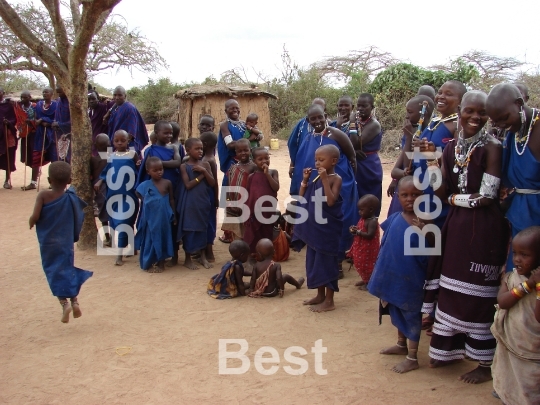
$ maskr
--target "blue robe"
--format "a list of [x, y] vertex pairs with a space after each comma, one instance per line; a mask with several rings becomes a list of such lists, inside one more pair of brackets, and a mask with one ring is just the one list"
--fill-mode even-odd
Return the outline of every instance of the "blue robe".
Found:
[[210, 187], [208, 189], [208, 197], [211, 204], [210, 212], [210, 216], [207, 228], [207, 245], [213, 245], [216, 237], [217, 223], [217, 217], [216, 206], [215, 201], [214, 188]]
[[[295, 166], [297, 154], [302, 143], [306, 136], [310, 134], [313, 130], [311, 126], [308, 122], [307, 118], [302, 118], [295, 126], [292, 131], [289, 137], [287, 142], [289, 154], [291, 161], [291, 166]], [[298, 195], [299, 191], [299, 184], [291, 182], [290, 191], [290, 195]]]
[[[135, 186], [138, 169], [135, 164], [132, 157], [112, 155], [110, 161], [101, 173], [100, 178], [107, 182], [107, 213], [109, 214], [109, 226], [113, 232], [120, 225], [124, 224], [128, 226], [133, 230], [139, 209], [139, 200], [135, 193]], [[124, 231], [118, 234], [118, 243], [117, 247], [124, 248], [129, 244], [128, 236]], [[113, 198], [121, 198], [120, 205], [118, 201], [108, 202]], [[111, 169], [111, 178], [107, 181], [107, 174]], [[121, 206], [121, 212], [118, 211]]]
[[[330, 137], [317, 135], [318, 136], [309, 135], [303, 141], [299, 149], [291, 183], [300, 185], [303, 177], [303, 168], [314, 167], [315, 156], [315, 152], [320, 146], [328, 144], [335, 145], [340, 151], [340, 157], [334, 171], [342, 177], [342, 185], [340, 195], [343, 200], [343, 229], [339, 237], [340, 243], [338, 258], [341, 262], [345, 257], [345, 251], [351, 247], [353, 238], [348, 229], [350, 225], [358, 223], [359, 219], [359, 215], [356, 206], [358, 201], [358, 197], [354, 172], [346, 156], [345, 156], [338, 143]], [[313, 169], [310, 180], [317, 176], [317, 171]]]
[[[356, 184], [358, 192], [358, 198], [362, 198], [364, 195], [371, 194], [376, 196], [382, 204], [382, 185], [383, 173], [382, 164], [379, 157], [378, 152], [380, 148], [383, 134], [382, 130], [371, 142], [362, 145], [362, 149], [366, 155], [366, 158], [362, 160], [357, 159]], [[373, 214], [377, 217], [380, 213], [380, 208]]]
[[112, 108], [108, 123], [108, 134], [111, 141], [113, 140], [114, 134], [117, 130], [124, 130], [134, 138], [129, 144], [130, 147], [134, 147], [140, 157], [142, 149], [149, 143], [148, 135], [144, 121], [141, 115], [135, 106], [129, 102], [125, 101], [121, 106], [115, 106]]
[[320, 178], [314, 183], [310, 178], [304, 197], [308, 201], [297, 205], [306, 210], [308, 214], [306, 222], [295, 224], [291, 244], [292, 250], [299, 251], [307, 244], [306, 263], [307, 286], [311, 289], [324, 286], [339, 292], [338, 285], [339, 270], [338, 257], [341, 242], [338, 238], [344, 226], [344, 217], [342, 208], [344, 204], [343, 198], [340, 196], [334, 205], [330, 207], [325, 201], [322, 205], [322, 216], [328, 222], [319, 224], [316, 220], [316, 208], [312, 198], [316, 193], [324, 196], [324, 189]]
[[[207, 229], [211, 214], [211, 204], [208, 189], [213, 189], [204, 178], [194, 187], [189, 191], [181, 180], [180, 187], [179, 198], [177, 203], [178, 227], [177, 241], [183, 240], [183, 249], [188, 253], [194, 253], [205, 248], [207, 244]], [[199, 175], [200, 173], [194, 172], [191, 165], [184, 163], [190, 181]]]
[[[45, 153], [44, 162], [51, 162], [51, 150], [56, 147], [54, 140], [54, 131], [50, 126], [46, 127], [42, 125], [37, 126], [35, 139], [34, 150], [40, 153], [43, 149]], [[55, 120], [55, 116], [57, 105], [57, 101], [52, 101], [48, 109], [44, 110], [44, 101], [40, 100], [36, 105], [35, 111], [36, 113], [36, 120], [40, 119], [44, 122], [50, 124]], [[46, 145], [42, 145], [44, 141]]]
[[[439, 147], [443, 150], [449, 141], [453, 139], [453, 134], [448, 129], [444, 123], [439, 124], [433, 132], [429, 128], [434, 128], [438, 121], [431, 121], [426, 129], [420, 134], [420, 139], [425, 139], [434, 143], [435, 147]], [[441, 230], [448, 214], [449, 205], [444, 203], [442, 205], [442, 210], [438, 218], [434, 219], [435, 226], [436, 224]], [[419, 167], [421, 168], [421, 173], [419, 177], [419, 181], [422, 182], [427, 171], [427, 160], [423, 160], [418, 163], [414, 162], [412, 166], [413, 172]], [[429, 194], [431, 203], [430, 204], [430, 211], [433, 212], [437, 206], [433, 203], [434, 193], [434, 189], [430, 186], [424, 190], [424, 194]], [[425, 204], [421, 202], [419, 209], [424, 212], [426, 211]]]
[[[391, 199], [390, 205], [388, 210], [387, 217], [397, 212], [401, 212], [404, 210], [403, 209], [399, 201], [399, 189], [397, 185], [396, 186], [394, 194]], [[404, 134], [401, 139], [401, 150], [405, 149], [404, 148], [405, 143], [406, 139]], [[402, 169], [406, 169], [403, 167], [399, 168]]]
[[[229, 169], [235, 162], [234, 158], [236, 154], [234, 150], [228, 149], [223, 138], [221, 129], [218, 136], [217, 148], [220, 166], [220, 170], [225, 174], [222, 182], [222, 186], [228, 186], [228, 179], [227, 174]], [[232, 140], [235, 141], [242, 139], [246, 129], [244, 121], [239, 121], [238, 125], [234, 125], [228, 120], [228, 128], [231, 134]]]
[[[67, 97], [59, 97], [56, 101], [56, 107], [54, 119], [59, 125], [58, 128], [53, 130], [53, 135], [52, 139], [53, 145], [48, 151], [51, 162], [61, 160], [58, 153], [56, 142], [63, 135], [71, 134], [71, 122], [69, 104]], [[66, 156], [65, 161], [69, 163], [71, 162], [71, 144], [72, 140], [71, 138], [68, 151]]]
[[[145, 151], [143, 160], [139, 168], [137, 185], [145, 181], [150, 179], [146, 169], [146, 161], [148, 157], [157, 157], [164, 162], [174, 160], [174, 149], [156, 145], [150, 145]], [[181, 182], [179, 168], [164, 168], [163, 178], [168, 179], [173, 185], [175, 192], [175, 198], [177, 197], [176, 193], [180, 180]], [[181, 153], [179, 158], [183, 159], [183, 154]]]
[[153, 264], [166, 259], [172, 257], [174, 253], [171, 225], [174, 220], [174, 214], [169, 201], [169, 194], [161, 195], [151, 179], [140, 183], [136, 190], [142, 197], [142, 206], [137, 231], [135, 238], [135, 248], [140, 250], [139, 254], [140, 260], [140, 267], [144, 270], [148, 270]]
[[236, 280], [234, 269], [234, 265], [239, 265], [242, 269], [243, 273], [243, 266], [241, 262], [237, 260], [231, 260], [222, 266], [220, 273], [213, 276], [208, 283], [207, 292], [210, 297], [217, 299], [229, 299], [238, 296], [238, 283], [244, 280]]
[[84, 218], [83, 208], [88, 205], [75, 194], [74, 190], [71, 186], [60, 198], [43, 205], [39, 219], [36, 224], [36, 228], [43, 268], [53, 295], [60, 298], [70, 298], [77, 297], [82, 284], [94, 273], [74, 267], [74, 243], [78, 241]]
[[[540, 190], [540, 163], [532, 154], [528, 146], [520, 157], [515, 148], [515, 133], [509, 133], [506, 138], [503, 145], [503, 184], [508, 187], [523, 189]], [[506, 214], [507, 219], [510, 221], [512, 230], [512, 238], [522, 230], [531, 226], [536, 226], [540, 225], [540, 194], [522, 194], [515, 192], [508, 197], [510, 200], [510, 206]], [[507, 272], [512, 271], [513, 267], [512, 256], [512, 251], [510, 248], [506, 268]]]
[[[422, 317], [421, 312], [423, 301], [428, 260], [427, 256], [409, 255], [404, 251], [405, 241], [405, 231], [410, 226], [400, 213], [395, 213], [380, 225], [384, 232], [379, 253], [372, 276], [368, 285], [368, 289], [371, 294], [387, 302], [392, 324], [409, 339], [418, 342], [420, 337]], [[410, 246], [414, 248], [419, 246], [419, 238], [417, 234], [412, 234], [410, 238]]]

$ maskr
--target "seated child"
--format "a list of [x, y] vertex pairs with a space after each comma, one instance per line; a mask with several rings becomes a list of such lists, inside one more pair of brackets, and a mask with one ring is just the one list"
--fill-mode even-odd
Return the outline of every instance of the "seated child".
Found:
[[[334, 170], [340, 156], [339, 149], [334, 145], [325, 145], [318, 148], [315, 152], [315, 165], [318, 175], [314, 179], [310, 180], [312, 168], [304, 168], [299, 195], [305, 199], [297, 205], [307, 211], [307, 221], [295, 224], [292, 242], [293, 250], [300, 251], [303, 246], [307, 245], [306, 262], [307, 286], [311, 289], [317, 288], [317, 295], [310, 300], [304, 301], [303, 305], [311, 305], [310, 310], [314, 312], [322, 312], [334, 310], [334, 292], [338, 291], [339, 265], [338, 259], [339, 241], [343, 226], [343, 199], [340, 194], [342, 179]], [[325, 201], [321, 203], [321, 196], [326, 197]], [[318, 220], [322, 216], [326, 222]]]
[[135, 191], [142, 204], [135, 242], [136, 249], [140, 249], [140, 268], [151, 273], [162, 273], [165, 269], [165, 260], [174, 255], [174, 248], [171, 225], [176, 223], [174, 211], [175, 206], [173, 186], [170, 180], [163, 178], [164, 170], [163, 165], [159, 157], [152, 156], [145, 158], [145, 167], [151, 179], [141, 182]]
[[518, 233], [512, 240], [513, 263], [514, 269], [503, 276], [500, 290], [497, 297], [498, 307], [491, 330], [497, 341], [497, 345], [492, 367], [493, 383], [494, 388], [503, 403], [526, 405], [540, 404], [540, 268], [540, 226], [532, 226]]
[[260, 198], [271, 197], [274, 201], [266, 201], [261, 204], [262, 207], [271, 207], [276, 209], [277, 201], [277, 193], [279, 189], [279, 180], [277, 170], [269, 169], [270, 160], [268, 151], [264, 148], [253, 148], [252, 153], [253, 159], [256, 166], [255, 170], [249, 177], [247, 188], [248, 194], [248, 198], [245, 204], [249, 208], [250, 216], [244, 224], [244, 241], [249, 245], [253, 258], [256, 252], [256, 246], [259, 240], [266, 238], [272, 240], [273, 238], [273, 223], [271, 221], [275, 211], [271, 212], [257, 212]]
[[280, 264], [273, 261], [274, 249], [272, 241], [265, 238], [259, 241], [256, 246], [257, 253], [260, 260], [253, 267], [251, 277], [250, 288], [251, 292], [247, 295], [252, 298], [267, 297], [274, 297], [277, 295], [283, 297], [286, 282], [300, 289], [305, 280], [302, 276], [297, 280], [287, 274], [282, 274]]
[[251, 276], [251, 273], [246, 273], [242, 264], [248, 260], [250, 254], [249, 247], [243, 240], [234, 240], [229, 246], [229, 250], [232, 260], [223, 265], [219, 274], [214, 275], [208, 283], [207, 292], [212, 298], [221, 299], [227, 299], [246, 295], [246, 289], [249, 288], [249, 284], [242, 281], [244, 276]]
[[261, 131], [257, 128], [258, 120], [258, 115], [254, 113], [250, 113], [246, 118], [246, 130], [243, 137], [249, 140], [251, 148], [260, 147], [260, 142], [264, 137]]
[[[398, 196], [404, 212], [395, 212], [385, 221], [381, 225], [384, 232], [378, 257], [368, 287], [369, 292], [380, 299], [380, 308], [379, 323], [383, 314], [389, 314], [393, 325], [398, 329], [398, 340], [396, 345], [386, 349], [381, 350], [380, 354], [399, 355], [405, 355], [407, 359], [393, 367], [393, 372], [404, 373], [418, 369], [417, 353], [422, 325], [422, 316], [421, 311], [424, 294], [424, 284], [426, 277], [428, 257], [418, 255], [406, 254], [404, 247], [406, 230], [411, 226], [416, 226], [422, 229], [425, 224], [418, 219], [413, 209], [414, 201], [423, 193], [416, 188], [412, 176], [405, 176], [398, 183]], [[418, 234], [414, 233], [410, 236], [410, 244], [412, 248], [419, 247], [421, 239]], [[433, 240], [428, 235], [427, 239], [432, 246]], [[407, 338], [410, 342], [407, 348]]]
[[273, 231], [273, 239], [274, 253], [273, 260], [276, 262], [282, 262], [288, 260], [290, 252], [290, 246], [291, 238], [284, 230], [286, 222], [284, 218], [278, 210], [277, 212], [278, 218], [274, 224]]
[[[49, 175], [48, 180], [52, 189], [42, 191], [38, 194], [33, 212], [29, 220], [30, 230], [35, 224], [39, 243], [43, 269], [53, 295], [57, 297], [63, 309], [61, 320], [64, 324], [69, 322], [69, 316], [72, 311], [75, 319], [82, 315], [77, 298], [82, 284], [94, 273], [74, 267], [74, 242], [78, 241], [84, 218], [83, 208], [87, 206], [84, 201], [77, 197], [72, 187], [65, 191], [66, 186], [71, 183], [71, 166], [67, 163], [62, 161], [52, 162], [49, 168]], [[70, 299], [72, 305], [69, 305], [68, 298]]]
[[[103, 227], [108, 226], [109, 217], [106, 208], [106, 203], [107, 187], [106, 182], [100, 182], [100, 186], [96, 187], [96, 183], [100, 180], [100, 176], [107, 163], [107, 158], [103, 158], [102, 156], [107, 153], [107, 150], [110, 145], [110, 141], [108, 135], [103, 133], [96, 136], [94, 143], [97, 152], [101, 152], [101, 155], [93, 156], [90, 159], [91, 179], [94, 190], [95, 216], [97, 216]], [[111, 246], [110, 235], [107, 231], [105, 237], [104, 246]]]
[[[228, 180], [228, 184], [233, 190], [242, 188], [247, 191], [247, 187], [249, 176], [256, 169], [256, 165], [251, 160], [251, 153], [248, 139], [241, 138], [235, 144], [235, 159], [239, 161], [231, 166], [227, 174]], [[244, 224], [238, 221], [234, 222], [224, 222], [221, 229], [224, 231], [224, 235], [218, 239], [222, 242], [229, 243], [237, 239], [243, 239], [244, 233]], [[240, 216], [240, 208], [227, 207], [225, 211], [226, 217], [233, 218]], [[240, 194], [236, 192], [228, 192], [225, 197], [227, 201], [238, 201], [240, 198]]]
[[139, 209], [139, 200], [135, 192], [135, 183], [137, 176], [139, 162], [139, 157], [136, 151], [128, 149], [130, 137], [126, 131], [122, 130], [117, 130], [114, 135], [113, 140], [114, 151], [105, 168], [101, 173], [99, 181], [94, 185], [94, 189], [99, 189], [103, 182], [114, 184], [114, 188], [108, 186], [106, 198], [114, 201], [110, 206], [111, 211], [117, 213], [109, 217], [109, 224], [111, 231], [111, 242], [115, 240], [115, 232], [118, 228], [117, 237], [117, 246], [112, 246], [119, 248], [119, 253], [114, 264], [119, 266], [123, 265], [123, 254], [122, 249], [127, 247], [129, 243], [129, 236], [126, 232], [121, 230], [126, 226], [133, 230]]
[[348, 257], [352, 257], [354, 266], [361, 278], [361, 280], [354, 285], [366, 291], [366, 285], [368, 284], [376, 262], [379, 251], [380, 241], [380, 234], [378, 220], [374, 213], [380, 211], [380, 203], [377, 197], [371, 194], [366, 194], [358, 201], [357, 206], [361, 217], [357, 225], [349, 228], [351, 234], [355, 235]]
[[185, 254], [184, 267], [194, 270], [199, 268], [192, 262], [192, 254], [200, 253], [198, 260], [206, 269], [212, 267], [206, 258], [208, 224], [212, 213], [211, 202], [209, 198], [210, 192], [215, 183], [209, 163], [201, 160], [203, 156], [203, 144], [199, 138], [187, 138], [185, 145], [189, 157], [188, 161], [180, 166], [181, 177], [179, 198], [176, 209], [178, 214], [178, 230], [177, 241], [182, 241]]

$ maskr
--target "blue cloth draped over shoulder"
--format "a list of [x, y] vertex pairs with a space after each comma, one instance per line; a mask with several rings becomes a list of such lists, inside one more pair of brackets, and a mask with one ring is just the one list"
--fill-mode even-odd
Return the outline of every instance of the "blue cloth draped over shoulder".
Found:
[[[109, 214], [109, 225], [114, 231], [121, 225], [126, 225], [133, 230], [139, 209], [139, 200], [135, 193], [135, 188], [138, 170], [131, 154], [123, 156], [116, 156], [114, 153], [99, 177], [107, 182], [107, 211]], [[119, 228], [118, 239], [118, 248], [126, 248], [129, 242], [127, 233]]]
[[340, 126], [338, 129], [337, 124], [337, 120], [333, 120], [329, 125], [340, 130], [345, 133], [350, 137], [350, 127], [349, 129], [350, 122], [348, 121]]
[[141, 183], [136, 190], [143, 198], [140, 219], [138, 223], [137, 233], [135, 237], [135, 247], [140, 250], [140, 267], [145, 270], [149, 269], [153, 264], [173, 256], [174, 252], [171, 225], [174, 219], [174, 214], [169, 201], [169, 194], [162, 195], [155, 186], [152, 180], [148, 180]]
[[[509, 133], [506, 138], [503, 144], [503, 183], [505, 186], [519, 189], [540, 190], [540, 163], [533, 155], [528, 146], [520, 157], [515, 148], [515, 133]], [[508, 197], [510, 200], [510, 206], [505, 215], [512, 225], [512, 237], [522, 230], [531, 226], [540, 225], [540, 194], [526, 194], [515, 192]], [[506, 271], [511, 271], [513, 267], [512, 262], [512, 252], [510, 248]]]
[[[394, 194], [391, 199], [390, 205], [388, 210], [387, 217], [397, 212], [402, 212], [403, 210], [398, 197], [399, 193], [398, 192], [399, 190], [397, 184], [395, 190]], [[406, 139], [405, 135], [402, 135], [401, 140], [401, 150], [405, 149], [404, 148], [405, 143]], [[400, 167], [400, 169], [404, 169], [404, 167]]]
[[[406, 311], [414, 311], [420, 313], [422, 307], [428, 260], [427, 256], [414, 255], [408, 254], [405, 250], [405, 232], [410, 226], [400, 213], [395, 213], [381, 224], [384, 234], [382, 239], [379, 253], [372, 276], [368, 285], [368, 289], [371, 294]], [[410, 248], [419, 247], [419, 237], [414, 232], [410, 237]]]
[[[179, 198], [177, 203], [178, 227], [177, 241], [183, 240], [184, 250], [189, 253], [194, 253], [206, 247], [207, 243], [207, 230], [211, 212], [211, 205], [208, 188], [212, 189], [206, 180], [205, 178], [189, 191], [185, 186], [182, 180], [180, 183]], [[184, 163], [189, 180], [190, 181], [197, 177], [200, 173], [194, 172], [191, 165]]]
[[[362, 160], [357, 159], [356, 183], [358, 191], [358, 199], [368, 194], [375, 195], [382, 204], [382, 183], [383, 175], [382, 164], [377, 152], [380, 150], [383, 134], [382, 130], [371, 142], [362, 145], [362, 149], [366, 155], [366, 158]], [[380, 209], [375, 213], [376, 217], [380, 213]]]
[[[291, 161], [291, 166], [295, 166], [296, 159], [300, 146], [307, 135], [311, 134], [312, 128], [308, 121], [305, 117], [298, 121], [298, 122], [293, 129], [288, 139], [287, 143], [290, 157]], [[293, 195], [298, 195], [298, 186], [291, 183], [290, 194]]]
[[[448, 142], [453, 139], [453, 135], [443, 122], [437, 125], [438, 121], [431, 121], [426, 129], [420, 134], [420, 139], [427, 139], [428, 142], [433, 142], [436, 147], [440, 147], [442, 152], [448, 143]], [[442, 204], [442, 210], [439, 216], [434, 221], [435, 225], [442, 229], [447, 216], [448, 215], [449, 205], [445, 204]], [[420, 172], [419, 181], [422, 182], [427, 172], [427, 160], [422, 160], [419, 162], [413, 162], [412, 167], [414, 173], [418, 167], [422, 171]], [[428, 194], [430, 197], [430, 211], [433, 212], [436, 208], [436, 204], [432, 201], [435, 197], [433, 188], [430, 186], [424, 190], [424, 194]], [[421, 203], [419, 207], [421, 211], [426, 212], [426, 208], [424, 203]]]
[[239, 265], [243, 271], [243, 266], [241, 262], [236, 260], [232, 260], [223, 265], [220, 271], [220, 273], [213, 276], [208, 283], [207, 292], [212, 298], [219, 299], [229, 299], [238, 296], [238, 282], [244, 282], [241, 280], [237, 281], [234, 272], [234, 266]]
[[82, 284], [94, 273], [74, 267], [74, 243], [78, 241], [84, 218], [83, 209], [87, 204], [76, 195], [74, 190], [71, 186], [60, 198], [43, 205], [39, 219], [36, 224], [37, 237], [39, 242], [43, 268], [53, 295], [57, 297], [72, 298], [78, 296]]
[[108, 123], [108, 134], [112, 144], [114, 133], [118, 130], [124, 130], [134, 138], [129, 144], [130, 147], [134, 147], [138, 154], [140, 155], [143, 148], [148, 144], [149, 140], [148, 135], [144, 121], [141, 115], [135, 106], [127, 101], [119, 106], [115, 106], [112, 108]]
[[[235, 151], [227, 148], [220, 129], [218, 136], [217, 149], [218, 153], [219, 163], [220, 170], [225, 174], [223, 178], [222, 185], [227, 187], [228, 183], [227, 173], [229, 169], [235, 162], [234, 158], [236, 155]], [[232, 139], [232, 141], [236, 141], [242, 138], [244, 134], [246, 129], [244, 121], [238, 121], [234, 123], [229, 120], [227, 122], [228, 126]]]
[[[54, 145], [53, 141], [54, 137], [54, 131], [50, 126], [46, 127], [42, 125], [37, 125], [34, 150], [41, 152], [43, 148], [46, 154], [45, 161], [51, 161], [49, 154], [49, 151]], [[52, 101], [48, 109], [44, 109], [44, 100], [40, 100], [36, 105], [36, 120], [40, 119], [44, 122], [50, 124], [54, 121], [57, 105], [56, 101]], [[45, 146], [42, 145], [45, 140]]]
[[[336, 146], [340, 151], [340, 156], [334, 171], [342, 178], [342, 185], [340, 195], [343, 200], [342, 211], [343, 209], [343, 228], [339, 237], [340, 244], [338, 260], [343, 260], [345, 256], [345, 251], [349, 249], [352, 244], [353, 238], [349, 231], [348, 227], [355, 224], [360, 220], [356, 206], [358, 199], [357, 188], [355, 182], [355, 176], [352, 168], [347, 158], [339, 145], [332, 137], [308, 135], [303, 141], [297, 156], [291, 184], [297, 184], [299, 186], [302, 180], [304, 168], [314, 167], [315, 155], [315, 151], [321, 146], [328, 144]], [[317, 171], [313, 170], [311, 176], [310, 181], [317, 176]], [[338, 237], [337, 234], [333, 237]]]
[[[146, 170], [146, 162], [147, 158], [152, 156], [158, 158], [163, 161], [170, 161], [174, 159], [174, 149], [166, 147], [157, 145], [152, 145], [145, 149], [144, 158], [140, 166], [138, 175], [138, 179], [137, 183], [140, 184], [145, 181], [151, 179]], [[172, 184], [175, 191], [177, 190], [180, 179], [179, 168], [164, 168], [163, 178], [168, 179]], [[177, 197], [176, 192], [174, 197]], [[183, 157], [181, 154], [181, 160]]]

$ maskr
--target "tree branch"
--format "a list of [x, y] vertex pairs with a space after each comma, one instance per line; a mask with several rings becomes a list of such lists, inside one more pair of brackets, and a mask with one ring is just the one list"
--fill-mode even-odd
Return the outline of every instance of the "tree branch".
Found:
[[70, 0], [70, 6], [72, 17], [72, 22], [74, 26], [75, 31], [78, 31], [80, 28], [80, 21], [81, 17], [80, 10], [79, 8], [81, 4], [81, 0]]
[[56, 47], [62, 61], [67, 65], [68, 63], [68, 57], [71, 46], [69, 41], [65, 24], [60, 13], [60, 0], [41, 0], [48, 12], [51, 18], [53, 28], [55, 35], [56, 43]]

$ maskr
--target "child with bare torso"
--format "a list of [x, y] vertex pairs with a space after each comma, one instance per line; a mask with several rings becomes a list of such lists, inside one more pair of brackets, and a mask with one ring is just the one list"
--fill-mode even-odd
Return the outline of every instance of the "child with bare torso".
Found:
[[258, 258], [261, 260], [253, 266], [250, 285], [249, 297], [274, 297], [278, 295], [283, 298], [286, 282], [300, 289], [305, 280], [302, 276], [297, 280], [293, 277], [287, 274], [282, 273], [280, 264], [273, 261], [274, 249], [272, 241], [266, 238], [260, 240], [256, 246]]

